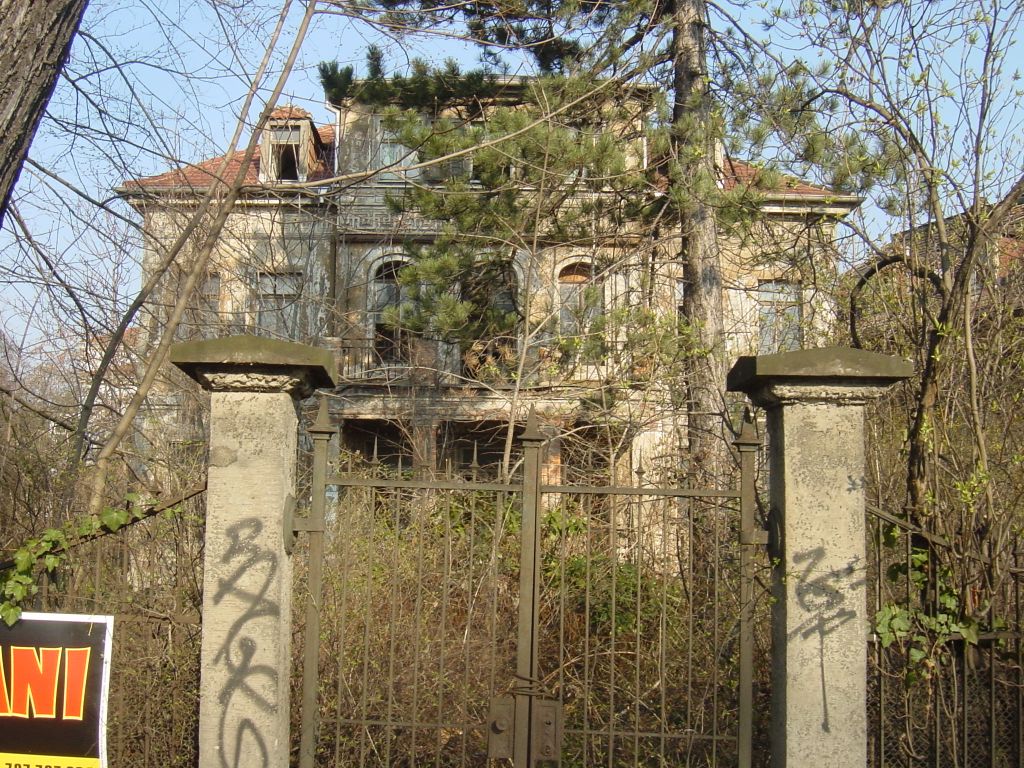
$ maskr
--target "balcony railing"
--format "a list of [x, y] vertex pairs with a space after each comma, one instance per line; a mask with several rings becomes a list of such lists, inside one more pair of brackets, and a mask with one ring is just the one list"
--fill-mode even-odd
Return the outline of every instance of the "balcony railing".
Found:
[[[478, 350], [461, 355], [456, 345], [418, 339], [404, 346], [376, 343], [371, 339], [347, 339], [334, 337], [324, 340], [334, 351], [342, 381], [349, 383], [363, 382], [377, 384], [399, 383], [415, 380], [419, 383], [462, 385], [476, 380], [489, 385], [512, 383], [520, 373], [518, 354], [514, 348], [503, 346], [500, 353], [489, 357]], [[642, 360], [636, 360], [624, 343], [604, 343], [599, 355], [592, 349], [584, 353], [572, 346], [563, 348], [553, 339], [550, 344], [536, 344], [529, 348], [527, 361], [521, 372], [523, 383], [538, 384], [600, 382], [609, 380], [644, 382], [651, 380], [654, 362], [644, 355]]]
[[[408, 379], [415, 370], [424, 370], [428, 366], [421, 360], [414, 364], [414, 354], [394, 355], [394, 349], [384, 351], [370, 339], [335, 339], [326, 339], [334, 350], [338, 365], [338, 370], [341, 380], [351, 382], [363, 381], [378, 383], [395, 382]], [[436, 365], [430, 367], [436, 370]]]

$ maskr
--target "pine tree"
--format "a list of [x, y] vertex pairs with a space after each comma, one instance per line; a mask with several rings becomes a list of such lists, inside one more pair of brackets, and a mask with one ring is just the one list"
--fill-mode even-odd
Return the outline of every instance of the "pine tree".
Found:
[[[564, 89], [589, 88], [593, 97], [582, 103], [597, 105], [654, 88], [668, 94], [668, 103], [659, 113], [651, 103], [649, 128], [658, 128], [648, 138], [658, 151], [632, 193], [634, 220], [645, 222], [646, 251], [679, 262], [687, 283], [682, 307], [689, 334], [703, 355], [688, 355], [686, 375], [681, 377], [679, 399], [686, 403], [691, 466], [712, 472], [722, 456], [720, 436], [725, 365], [722, 308], [722, 279], [715, 211], [722, 205], [715, 161], [719, 125], [706, 62], [707, 11], [700, 0], [620, 4], [596, 2], [542, 2], [475, 4], [439, 7], [419, 0], [382, 0], [377, 20], [394, 29], [453, 29], [481, 45], [486, 59], [497, 63], [502, 51], [514, 49], [533, 59], [540, 72], [549, 73], [548, 87], [562, 79]], [[521, 192], [523, 185], [510, 184], [506, 194]], [[547, 131], [558, 121], [547, 121]]]

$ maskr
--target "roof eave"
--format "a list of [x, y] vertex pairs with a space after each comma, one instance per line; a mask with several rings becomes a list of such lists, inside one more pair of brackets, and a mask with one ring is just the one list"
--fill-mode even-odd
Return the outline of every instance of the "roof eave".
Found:
[[[209, 191], [207, 187], [183, 186], [135, 189], [121, 186], [112, 190], [129, 204], [137, 208], [150, 203], [157, 204], [172, 197], [176, 202], [195, 202]], [[240, 189], [239, 200], [248, 202], [262, 198], [272, 199], [278, 202], [290, 192], [292, 197], [319, 198], [323, 196], [325, 187], [310, 187], [306, 186], [296, 187], [246, 184]]]
[[764, 213], [779, 214], [809, 213], [820, 215], [843, 217], [853, 212], [864, 202], [865, 198], [853, 195], [809, 195], [797, 193], [769, 194], [762, 194], [762, 202], [758, 209]]

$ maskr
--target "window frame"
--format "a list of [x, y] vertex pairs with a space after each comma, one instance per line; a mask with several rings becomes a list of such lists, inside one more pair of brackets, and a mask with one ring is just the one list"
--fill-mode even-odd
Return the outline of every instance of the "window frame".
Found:
[[[255, 335], [290, 340], [299, 340], [299, 328], [303, 279], [303, 273], [299, 270], [289, 269], [287, 270], [262, 270], [257, 273], [254, 297], [253, 324]], [[294, 290], [286, 293], [279, 289], [284, 280], [294, 280], [290, 287]], [[266, 280], [272, 281], [270, 286], [273, 290], [266, 290]], [[267, 323], [265, 318], [277, 318], [273, 323]], [[267, 306], [268, 298], [273, 300], [273, 306]]]
[[[273, 121], [268, 125], [264, 134], [264, 140], [268, 145], [262, 156], [268, 166], [264, 171], [267, 182], [299, 183], [307, 181], [308, 173], [303, 152], [304, 140], [308, 129], [296, 121]], [[283, 176], [282, 170], [285, 153], [291, 153], [291, 162], [294, 167], [294, 175]]]
[[[391, 184], [418, 181], [423, 174], [423, 169], [403, 170], [410, 166], [418, 164], [420, 159], [418, 150], [400, 143], [395, 132], [388, 129], [385, 125], [387, 118], [381, 115], [372, 115], [372, 138], [370, 149], [369, 165], [371, 170], [375, 170], [374, 180]], [[394, 157], [385, 161], [385, 150], [386, 146], [389, 153], [394, 153]]]
[[[379, 362], [386, 364], [408, 364], [411, 360], [411, 351], [408, 334], [401, 326], [402, 307], [409, 299], [408, 288], [400, 283], [400, 274], [409, 262], [402, 257], [386, 257], [376, 262], [369, 285], [367, 305], [367, 313], [370, 323], [371, 344], [373, 351]], [[398, 325], [388, 323], [384, 316], [388, 309], [394, 307], [399, 319]]]
[[798, 350], [803, 347], [804, 338], [803, 325], [803, 287], [800, 281], [772, 278], [758, 281], [757, 290], [758, 316], [758, 354], [769, 354]]
[[[604, 294], [604, 281], [596, 274], [593, 262], [588, 259], [579, 259], [563, 264], [557, 274], [558, 316], [558, 333], [560, 337], [584, 339], [591, 334], [590, 326], [596, 319], [606, 314], [606, 304]], [[597, 301], [590, 302], [591, 297], [596, 297]]]

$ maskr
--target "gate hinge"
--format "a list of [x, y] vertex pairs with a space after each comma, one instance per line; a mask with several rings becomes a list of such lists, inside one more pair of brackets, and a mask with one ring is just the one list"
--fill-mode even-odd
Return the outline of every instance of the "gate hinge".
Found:
[[751, 531], [741, 531], [740, 536], [740, 545], [767, 545], [769, 540], [769, 534], [767, 530], [758, 528]]
[[296, 533], [305, 532], [325, 532], [325, 527], [322, 521], [315, 521], [311, 516], [295, 516], [293, 519], [293, 528]]
[[295, 518], [296, 500], [292, 494], [288, 494], [285, 500], [283, 515], [283, 539], [285, 554], [291, 556], [297, 537], [295, 526]]

